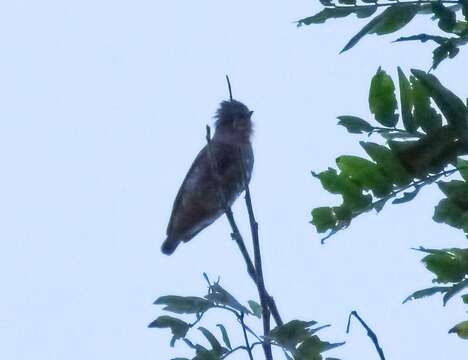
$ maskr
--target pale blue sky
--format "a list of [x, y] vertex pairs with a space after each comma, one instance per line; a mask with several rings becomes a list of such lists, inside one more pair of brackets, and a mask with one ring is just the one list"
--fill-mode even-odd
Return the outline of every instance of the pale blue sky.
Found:
[[[162, 311], [151, 303], [161, 294], [204, 295], [203, 271], [221, 280], [242, 301], [257, 297], [223, 218], [168, 258], [159, 252], [175, 194], [194, 156], [204, 144], [204, 131], [220, 101], [226, 98], [225, 73], [230, 74], [235, 96], [254, 110], [256, 166], [251, 185], [261, 236], [266, 281], [285, 319], [303, 318], [334, 325], [321, 333], [327, 341], [347, 341], [347, 345], [328, 354], [345, 359], [376, 359], [376, 354], [363, 329], [354, 325], [351, 336], [344, 333], [349, 310], [357, 309], [374, 328], [389, 359], [461, 359], [466, 352], [466, 343], [446, 331], [465, 316], [465, 309], [457, 297], [444, 309], [438, 296], [402, 306], [401, 301], [413, 291], [430, 286], [431, 274], [418, 262], [422, 255], [408, 249], [422, 245], [429, 247], [466, 246], [462, 233], [431, 221], [433, 207], [441, 196], [437, 189], [425, 189], [415, 202], [387, 208], [378, 216], [369, 213], [323, 246], [309, 221], [311, 208], [336, 202], [310, 175], [310, 170], [321, 170], [333, 164], [335, 157], [345, 152], [362, 154], [356, 138], [335, 125], [336, 115], [351, 114], [368, 118], [367, 93], [370, 79], [379, 65], [395, 76], [397, 64], [407, 71], [411, 67], [429, 68], [432, 46], [388, 43], [399, 35], [365, 38], [354, 50], [338, 56], [343, 44], [366, 22], [351, 18], [319, 26], [297, 29], [292, 22], [320, 9], [314, 1], [115, 1], [14, 1], [0, 4], [0, 162], [3, 174], [0, 180], [0, 281], [3, 289], [0, 298], [0, 358], [20, 360], [137, 359], [164, 359], [191, 354], [182, 343], [169, 349], [169, 332], [145, 328]], [[466, 50], [454, 60], [443, 64], [436, 73], [454, 92], [466, 97], [466, 80], [458, 77], [468, 60]], [[242, 201], [233, 208], [245, 235], [248, 229]], [[400, 33], [408, 35], [425, 31], [427, 23], [419, 20]], [[218, 313], [207, 316], [206, 327], [219, 322]], [[233, 341], [240, 340], [239, 329], [234, 330]]]

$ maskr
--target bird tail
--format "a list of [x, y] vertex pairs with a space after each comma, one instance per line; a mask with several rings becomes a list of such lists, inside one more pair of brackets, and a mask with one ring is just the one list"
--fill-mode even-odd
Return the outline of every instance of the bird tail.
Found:
[[163, 253], [167, 255], [171, 255], [175, 250], [179, 244], [180, 242], [181, 241], [175, 238], [167, 237], [165, 241], [163, 243], [161, 247], [162, 254]]

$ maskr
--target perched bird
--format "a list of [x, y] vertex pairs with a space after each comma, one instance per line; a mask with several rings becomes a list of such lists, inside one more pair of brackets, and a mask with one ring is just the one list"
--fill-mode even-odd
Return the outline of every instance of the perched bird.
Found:
[[174, 203], [167, 231], [167, 237], [161, 248], [163, 253], [169, 255], [173, 253], [180, 242], [187, 242], [222, 215], [224, 211], [224, 202], [230, 207], [245, 187], [244, 180], [249, 183], [254, 161], [252, 147], [250, 140], [252, 133], [251, 111], [242, 103], [235, 100], [222, 102], [216, 113], [215, 131], [211, 142], [204, 147], [195, 159], [186, 176], [180, 188]]

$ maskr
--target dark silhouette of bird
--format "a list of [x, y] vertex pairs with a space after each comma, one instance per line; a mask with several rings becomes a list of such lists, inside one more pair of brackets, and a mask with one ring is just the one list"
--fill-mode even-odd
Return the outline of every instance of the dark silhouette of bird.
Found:
[[187, 174], [175, 199], [167, 231], [167, 237], [161, 248], [162, 252], [168, 255], [172, 254], [180, 243], [189, 241], [202, 230], [211, 224], [224, 213], [224, 205], [231, 206], [250, 180], [254, 160], [251, 142], [252, 128], [251, 116], [253, 112], [242, 103], [236, 100], [222, 101], [216, 113], [215, 131], [212, 140], [203, 148], [195, 159]]

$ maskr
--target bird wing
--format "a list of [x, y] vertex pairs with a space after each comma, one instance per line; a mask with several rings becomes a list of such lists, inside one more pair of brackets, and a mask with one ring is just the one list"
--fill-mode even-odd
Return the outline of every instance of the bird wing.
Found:
[[208, 163], [208, 157], [207, 146], [205, 146], [199, 153], [193, 162], [188, 172], [185, 177], [183, 182], [177, 194], [176, 198], [174, 202], [172, 211], [171, 215], [167, 229], [167, 235], [173, 233], [173, 229], [175, 217], [182, 207], [182, 202], [184, 197], [194, 195], [189, 193], [194, 189], [188, 189], [194, 187], [195, 184], [200, 182], [200, 178], [203, 174], [207, 172], [206, 166]]
[[[216, 220], [223, 212], [223, 205], [219, 196], [219, 186], [222, 186], [227, 205], [230, 207], [244, 187], [241, 169], [239, 165], [239, 150], [237, 146], [213, 141], [210, 149], [218, 174], [214, 177], [207, 145], [202, 149], [195, 159], [186, 176], [176, 197], [167, 231], [168, 238], [175, 239], [179, 241], [187, 241], [193, 238], [196, 234]], [[249, 148], [246, 164], [247, 182], [250, 178], [253, 162], [253, 156]]]

